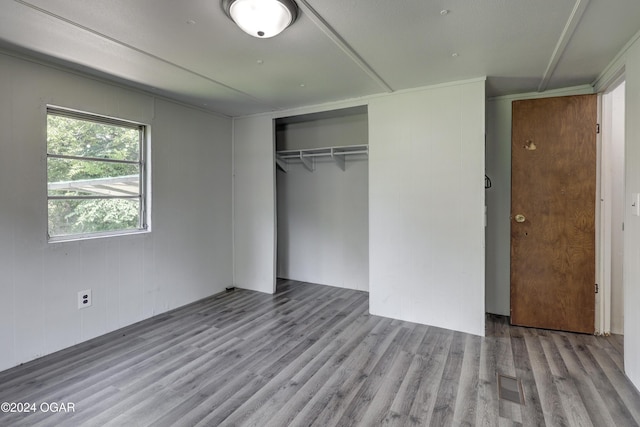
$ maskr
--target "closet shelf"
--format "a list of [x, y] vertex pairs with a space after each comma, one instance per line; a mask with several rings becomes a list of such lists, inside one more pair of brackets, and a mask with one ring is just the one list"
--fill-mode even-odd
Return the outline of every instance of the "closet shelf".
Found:
[[282, 171], [287, 172], [288, 168], [288, 163], [292, 161], [301, 161], [305, 167], [310, 171], [315, 170], [315, 158], [320, 157], [331, 157], [342, 170], [345, 171], [345, 157], [349, 155], [363, 154], [368, 155], [368, 145], [365, 144], [361, 145], [355, 145], [317, 148], [293, 150], [284, 150], [276, 151], [276, 164]]

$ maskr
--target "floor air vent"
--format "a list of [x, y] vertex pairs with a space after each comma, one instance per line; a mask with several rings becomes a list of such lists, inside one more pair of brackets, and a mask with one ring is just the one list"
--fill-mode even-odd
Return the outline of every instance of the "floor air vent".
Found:
[[524, 403], [524, 398], [522, 386], [521, 381], [517, 378], [504, 375], [497, 373], [498, 391], [499, 398], [513, 402], [523, 405]]

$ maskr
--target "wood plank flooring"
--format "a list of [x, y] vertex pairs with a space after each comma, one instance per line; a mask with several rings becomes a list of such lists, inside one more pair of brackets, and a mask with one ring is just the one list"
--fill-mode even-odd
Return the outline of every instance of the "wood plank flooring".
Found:
[[[640, 426], [640, 394], [622, 373], [622, 338], [581, 335], [509, 326], [507, 319], [488, 315], [486, 338], [369, 315], [367, 293], [292, 281], [279, 281], [276, 295], [237, 290], [221, 294], [0, 373], [0, 402], [35, 403], [35, 413], [0, 413], [0, 426], [429, 426], [615, 426]], [[497, 373], [522, 380], [525, 405], [498, 398]], [[74, 411], [52, 413], [46, 403], [73, 403]]]

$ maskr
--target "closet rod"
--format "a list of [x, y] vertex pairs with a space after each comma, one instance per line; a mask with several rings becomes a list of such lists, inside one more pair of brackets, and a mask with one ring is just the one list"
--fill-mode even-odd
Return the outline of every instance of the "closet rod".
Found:
[[329, 153], [331, 152], [323, 153], [312, 153], [308, 154], [302, 153], [296, 155], [294, 154], [290, 154], [286, 155], [278, 154], [278, 157], [282, 159], [293, 159], [291, 158], [299, 159], [301, 154], [304, 157], [328, 157], [332, 155], [340, 155], [363, 154], [368, 154], [368, 151], [357, 151], [339, 152]]

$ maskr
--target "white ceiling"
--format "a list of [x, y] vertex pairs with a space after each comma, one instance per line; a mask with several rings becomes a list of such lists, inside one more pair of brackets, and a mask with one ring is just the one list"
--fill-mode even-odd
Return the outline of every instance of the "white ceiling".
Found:
[[227, 18], [216, 0], [0, 0], [0, 48], [65, 65], [231, 116], [298, 107], [471, 78], [487, 76], [487, 94], [492, 96], [591, 84], [640, 28], [640, 0], [296, 0], [302, 13], [296, 22], [278, 37], [262, 40], [246, 35]]

